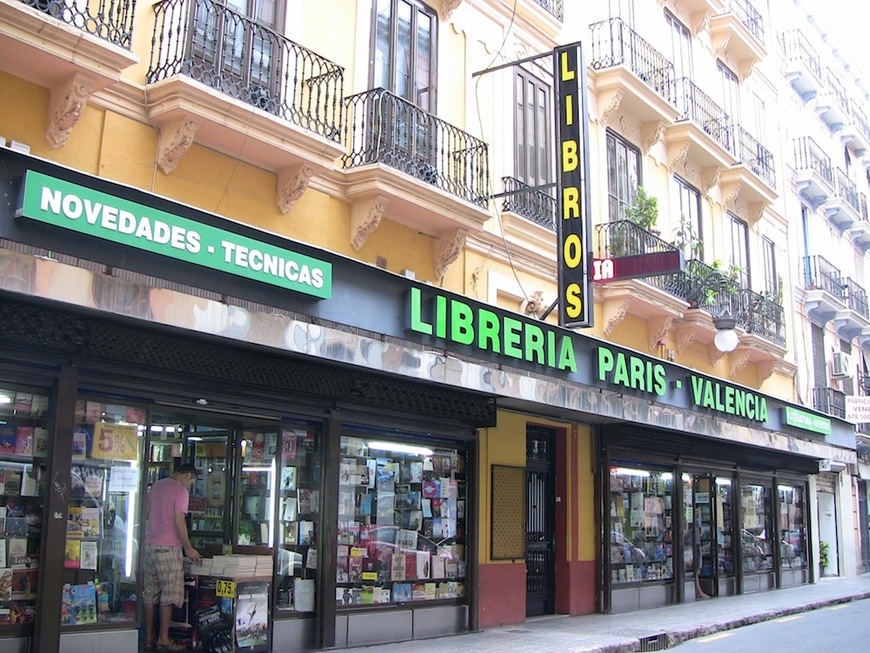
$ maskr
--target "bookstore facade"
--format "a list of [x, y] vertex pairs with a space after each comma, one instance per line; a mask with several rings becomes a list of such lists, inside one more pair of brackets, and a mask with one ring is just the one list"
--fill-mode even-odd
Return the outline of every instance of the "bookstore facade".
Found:
[[[622, 610], [686, 600], [697, 568], [700, 586], [715, 595], [807, 582], [806, 480], [820, 459], [854, 462], [854, 438], [849, 425], [661, 361], [132, 189], [11, 151], [0, 149], [0, 181], [7, 191], [0, 207], [0, 464], [9, 592], [0, 588], [0, 646], [11, 651], [77, 651], [136, 647], [139, 637], [144, 492], [178, 462], [192, 462], [201, 472], [191, 494], [189, 525], [193, 542], [210, 560], [188, 582], [188, 603], [174, 618], [178, 639], [199, 637], [196, 614], [214, 607], [253, 615], [235, 645], [251, 652], [340, 647], [445, 635], [527, 618], [532, 559], [573, 563], [538, 605], [544, 613]], [[565, 498], [539, 528], [559, 534], [549, 552], [535, 552], [526, 500], [546, 438], [532, 427], [542, 422], [562, 429], [552, 445], [557, 490]], [[503, 472], [515, 503], [497, 507], [496, 472]], [[774, 450], [791, 452], [772, 467], [757, 462]], [[655, 437], [616, 427], [619, 423], [650, 425]], [[596, 482], [595, 499], [578, 497]], [[770, 544], [785, 538], [791, 553]], [[498, 465], [509, 444], [510, 465]]]

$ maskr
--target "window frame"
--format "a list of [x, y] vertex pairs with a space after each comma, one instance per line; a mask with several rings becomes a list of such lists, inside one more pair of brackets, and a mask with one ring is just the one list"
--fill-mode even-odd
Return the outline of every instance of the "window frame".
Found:
[[[554, 178], [553, 151], [554, 136], [551, 127], [552, 105], [553, 99], [550, 85], [546, 84], [523, 68], [517, 67], [514, 77], [514, 124], [515, 128], [514, 159], [514, 175], [517, 179], [530, 186], [535, 187], [552, 182]], [[536, 95], [533, 104], [529, 104], [528, 97], [531, 90]], [[534, 137], [530, 140], [528, 126], [534, 131]], [[543, 149], [539, 144], [543, 135]], [[543, 97], [543, 106], [537, 101]]]
[[[639, 149], [617, 133], [608, 129], [606, 135], [607, 177], [608, 209], [608, 221], [613, 222], [619, 220], [624, 220], [624, 207], [632, 206], [638, 187], [642, 186], [641, 167], [641, 157]], [[636, 163], [635, 169], [636, 173], [633, 187], [631, 187], [632, 181], [629, 175], [624, 181], [628, 191], [627, 195], [620, 196], [619, 181], [617, 178], [617, 187], [615, 193], [613, 186], [614, 176], [612, 172], [616, 171], [616, 176], [619, 176], [615, 160], [611, 166], [611, 143], [616, 147], [622, 148], [626, 153], [632, 154]]]
[[735, 271], [735, 265], [741, 268], [736, 276], [742, 288], [749, 288], [751, 276], [750, 271], [749, 242], [749, 231], [747, 223], [729, 211], [727, 215], [729, 219], [728, 227], [729, 231], [729, 263], [731, 267], [731, 271]]
[[701, 197], [700, 191], [678, 175], [673, 175], [673, 181], [677, 196], [677, 202], [681, 217], [679, 229], [682, 229], [682, 215], [684, 215], [684, 207], [688, 204], [694, 203], [695, 217], [690, 216], [691, 226], [694, 231], [694, 237], [690, 242], [686, 242], [683, 249], [683, 253], [686, 260], [694, 259], [703, 260], [703, 229]]

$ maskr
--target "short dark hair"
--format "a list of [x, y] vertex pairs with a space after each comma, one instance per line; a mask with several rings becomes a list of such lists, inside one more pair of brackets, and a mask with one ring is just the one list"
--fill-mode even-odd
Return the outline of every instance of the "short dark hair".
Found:
[[199, 470], [191, 463], [183, 463], [176, 467], [174, 473], [179, 475], [188, 474], [198, 477], [199, 475]]

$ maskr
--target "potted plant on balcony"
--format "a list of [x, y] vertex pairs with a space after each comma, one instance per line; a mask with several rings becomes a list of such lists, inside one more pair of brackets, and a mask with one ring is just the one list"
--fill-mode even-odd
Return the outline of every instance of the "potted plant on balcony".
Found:
[[[655, 228], [658, 216], [657, 198], [648, 195], [642, 186], [638, 186], [635, 192], [632, 205], [623, 205], [620, 218], [642, 229], [658, 236], [659, 232]], [[608, 255], [615, 258], [644, 253], [639, 251], [638, 238], [630, 224], [623, 222], [618, 222], [610, 224], [608, 242]]]

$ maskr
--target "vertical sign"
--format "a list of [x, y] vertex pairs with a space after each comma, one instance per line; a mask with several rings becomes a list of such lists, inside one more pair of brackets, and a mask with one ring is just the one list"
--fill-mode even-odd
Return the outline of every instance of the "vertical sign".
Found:
[[556, 100], [555, 104], [557, 145], [557, 245], [559, 325], [569, 327], [591, 327], [592, 298], [588, 272], [587, 244], [589, 214], [584, 184], [589, 175], [583, 173], [588, 160], [585, 141], [586, 131], [582, 122], [585, 118], [585, 94], [580, 91], [585, 88], [585, 69], [582, 65], [579, 43], [554, 49], [554, 76], [556, 88]]

